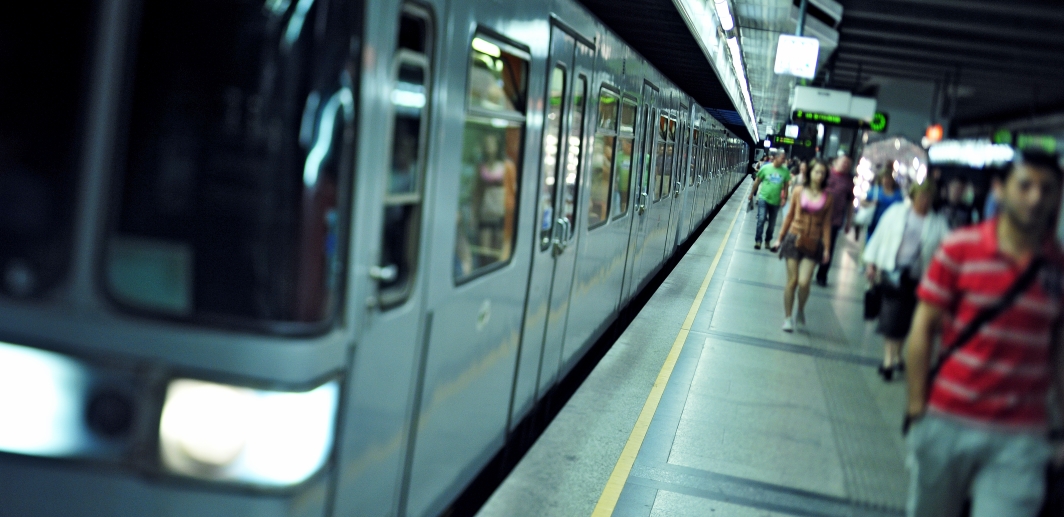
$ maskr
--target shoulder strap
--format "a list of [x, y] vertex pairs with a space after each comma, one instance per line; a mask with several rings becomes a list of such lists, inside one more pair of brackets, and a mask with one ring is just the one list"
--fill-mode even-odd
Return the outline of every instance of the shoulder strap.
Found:
[[939, 372], [950, 356], [968, 343], [978, 333], [982, 326], [991, 321], [1014, 304], [1015, 300], [1031, 285], [1037, 276], [1044, 262], [1043, 257], [1035, 257], [1024, 271], [995, 304], [980, 311], [965, 327], [958, 335], [952, 346], [942, 352], [936, 364], [929, 370], [925, 392], [930, 396], [932, 385]]

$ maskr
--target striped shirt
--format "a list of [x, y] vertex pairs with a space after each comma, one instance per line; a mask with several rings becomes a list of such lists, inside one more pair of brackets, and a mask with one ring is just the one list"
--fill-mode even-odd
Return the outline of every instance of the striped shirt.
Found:
[[[1029, 288], [1019, 296], [1012, 306], [984, 325], [971, 340], [947, 360], [931, 388], [929, 409], [967, 420], [1012, 428], [1041, 429], [1045, 427], [1047, 395], [1052, 381], [1050, 356], [1054, 326], [1062, 312], [1061, 273], [1064, 269], [1064, 255], [1055, 240], [1049, 239], [1040, 251], [1045, 260], [1039, 275]], [[965, 327], [981, 310], [996, 303], [1027, 267], [999, 252], [995, 218], [978, 225], [957, 230], [945, 239], [930, 264], [917, 292], [921, 300], [945, 309], [942, 337], [943, 346], [950, 346]]]

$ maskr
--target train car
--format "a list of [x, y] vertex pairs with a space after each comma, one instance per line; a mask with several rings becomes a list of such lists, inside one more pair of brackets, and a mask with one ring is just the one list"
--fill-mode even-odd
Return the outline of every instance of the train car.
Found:
[[287, 516], [435, 515], [445, 510], [504, 444], [518, 425], [744, 176], [748, 148], [581, 6], [573, 1], [200, 0], [188, 2], [97, 0], [63, 10], [29, 4], [0, 22], [0, 91], [7, 100], [0, 122], [0, 441], [0, 515]]

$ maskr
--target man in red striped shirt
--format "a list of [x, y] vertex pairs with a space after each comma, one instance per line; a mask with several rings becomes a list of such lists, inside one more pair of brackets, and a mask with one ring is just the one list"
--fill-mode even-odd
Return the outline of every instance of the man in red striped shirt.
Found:
[[[1052, 454], [1047, 438], [1046, 407], [1051, 386], [1060, 381], [1058, 329], [1064, 303], [1061, 284], [1064, 254], [1054, 237], [1055, 223], [1061, 200], [1062, 171], [1055, 157], [1025, 153], [993, 187], [1001, 203], [1000, 215], [981, 224], [959, 230], [943, 240], [918, 289], [919, 304], [910, 331], [908, 353], [908, 417], [914, 421], [908, 437], [908, 465], [911, 471], [908, 516], [956, 517], [967, 495], [973, 498], [973, 517], [1036, 516], [1045, 491], [1045, 468]], [[996, 303], [1038, 255], [1044, 263], [1031, 285], [1017, 297], [1012, 305], [980, 328], [973, 338], [949, 356], [930, 387], [926, 386], [934, 335], [941, 329], [943, 347], [949, 347], [980, 311]]]

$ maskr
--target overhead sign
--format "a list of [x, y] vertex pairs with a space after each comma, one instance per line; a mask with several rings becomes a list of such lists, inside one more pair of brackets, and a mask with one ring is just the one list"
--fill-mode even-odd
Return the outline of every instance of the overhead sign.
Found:
[[870, 123], [863, 120], [829, 114], [812, 112], [801, 110], [795, 110], [792, 114], [792, 120], [816, 122], [843, 127], [866, 129], [876, 132], [885, 132], [889, 124], [889, 115], [884, 112], [875, 112]]
[[819, 40], [815, 38], [781, 34], [779, 37], [774, 68], [775, 74], [790, 75], [810, 79], [815, 77], [819, 48]]
[[770, 137], [774, 145], [792, 145], [795, 143], [795, 139], [790, 137], [778, 135], [773, 135]]
[[875, 112], [869, 127], [873, 132], [885, 132], [889, 123], [889, 115], [884, 112]]

